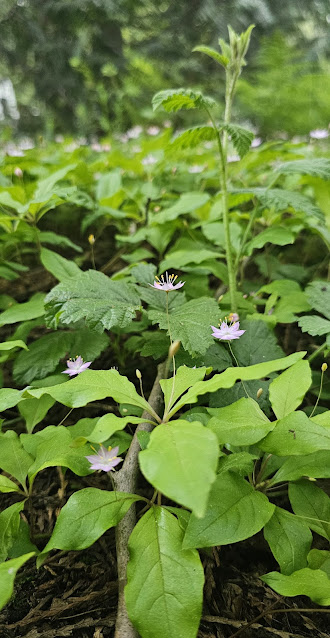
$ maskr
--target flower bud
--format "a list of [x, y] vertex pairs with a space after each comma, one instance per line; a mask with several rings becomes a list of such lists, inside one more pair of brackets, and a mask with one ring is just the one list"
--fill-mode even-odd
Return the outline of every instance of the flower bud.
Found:
[[257, 392], [257, 399], [259, 399], [263, 392], [263, 388], [259, 388]]
[[327, 363], [324, 362], [321, 367], [321, 371], [324, 373], [327, 369], [328, 367]]
[[180, 347], [181, 343], [178, 339], [177, 341], [173, 342], [170, 347], [169, 350], [168, 354], [169, 358], [173, 358], [178, 351]]
[[139, 369], [136, 369], [136, 377], [140, 380], [142, 379], [142, 375]]
[[14, 172], [15, 176], [21, 179], [23, 176], [23, 172], [21, 168], [17, 167], [14, 170]]
[[90, 234], [88, 238], [88, 241], [90, 245], [94, 245], [95, 241], [95, 236], [92, 234]]

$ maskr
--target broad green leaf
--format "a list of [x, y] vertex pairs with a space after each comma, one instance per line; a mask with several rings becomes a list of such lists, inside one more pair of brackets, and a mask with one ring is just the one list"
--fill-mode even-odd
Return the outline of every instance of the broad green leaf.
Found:
[[308, 527], [303, 520], [279, 507], [276, 507], [273, 515], [264, 527], [264, 536], [269, 545], [272, 552], [280, 567], [282, 574], [288, 575], [295, 571], [307, 566], [307, 556], [311, 546], [312, 540], [312, 535]]
[[20, 492], [20, 489], [15, 483], [5, 476], [4, 475], [0, 475], [0, 493]]
[[221, 388], [229, 388], [233, 386], [237, 380], [248, 380], [259, 379], [268, 376], [274, 372], [285, 369], [292, 365], [305, 356], [306, 352], [302, 351], [274, 361], [265, 362], [243, 368], [239, 367], [233, 368], [227, 368], [223, 373], [215, 375], [209, 380], [197, 382], [178, 402], [170, 412], [170, 418], [184, 405], [196, 402], [198, 396], [211, 392], [215, 392]]
[[125, 327], [135, 318], [136, 311], [140, 308], [140, 299], [134, 287], [121, 281], [113, 281], [101, 272], [91, 270], [82, 273], [78, 276], [67, 280], [57, 285], [47, 296], [45, 301], [46, 317], [49, 326], [56, 327], [60, 319], [63, 324], [76, 323], [83, 318], [89, 328], [101, 332], [105, 329], [110, 329], [114, 326]]
[[51, 231], [40, 231], [38, 235], [40, 240], [41, 244], [45, 243], [57, 246], [62, 246], [71, 248], [77, 252], [81, 253], [84, 250], [80, 246], [71, 241], [69, 237], [63, 236]]
[[156, 111], [161, 106], [168, 112], [175, 112], [182, 109], [209, 108], [216, 106], [216, 102], [212, 98], [204, 97], [200, 91], [195, 91], [188, 89], [178, 88], [180, 89], [171, 89], [158, 92], [152, 99], [153, 110]]
[[208, 411], [212, 418], [208, 422], [207, 427], [215, 433], [219, 444], [222, 445], [226, 443], [239, 446], [242, 445], [251, 445], [261, 440], [274, 426], [262, 411], [257, 402], [250, 398], [241, 398], [240, 400], [228, 406], [221, 408], [209, 408]]
[[306, 159], [297, 160], [286, 162], [282, 164], [276, 168], [276, 172], [280, 174], [301, 174], [310, 175], [315, 177], [319, 177], [325, 180], [330, 180], [330, 160], [325, 158], [310, 158]]
[[95, 488], [85, 488], [74, 493], [68, 500], [66, 504], [61, 510], [51, 537], [43, 552], [48, 552], [53, 549], [72, 550], [81, 550], [90, 546], [108, 529], [117, 525], [133, 503], [139, 500], [139, 496], [122, 492], [112, 492]]
[[11, 324], [32, 319], [43, 316], [45, 312], [44, 307], [44, 301], [45, 295], [41, 293], [36, 293], [28, 302], [22, 303], [17, 303], [0, 314], [0, 326]]
[[154, 506], [142, 517], [134, 529], [129, 540], [130, 559], [127, 569], [127, 584], [125, 590], [125, 596], [128, 615], [142, 638], [171, 638], [175, 637], [186, 638], [193, 638], [197, 635], [202, 609], [204, 574], [198, 551], [182, 549], [183, 531], [177, 519], [166, 509]]
[[13, 375], [16, 382], [22, 384], [26, 384], [30, 383], [36, 379], [42, 379], [51, 373], [55, 371], [59, 363], [63, 359], [73, 358], [79, 354], [86, 361], [94, 360], [109, 345], [109, 338], [104, 334], [97, 333], [87, 328], [83, 328], [72, 332], [59, 330], [55, 332], [47, 334], [29, 344], [29, 352], [21, 352], [15, 360], [13, 368]]
[[180, 366], [177, 371], [174, 378], [164, 379], [160, 381], [160, 385], [164, 394], [165, 404], [165, 412], [168, 412], [182, 394], [198, 381], [202, 380], [207, 372], [205, 367], [192, 369], [185, 366]]
[[102, 443], [107, 440], [116, 432], [124, 429], [127, 424], [137, 424], [147, 422], [143, 418], [131, 416], [125, 417], [118, 417], [112, 413], [108, 413], [101, 417], [97, 422], [94, 428], [86, 437], [87, 441], [98, 443]]
[[22, 397], [23, 390], [18, 390], [10, 388], [0, 388], [0, 413], [18, 404]]
[[240, 366], [250, 366], [259, 363], [279, 359], [284, 355], [283, 351], [277, 343], [277, 339], [272, 331], [263, 321], [245, 320], [240, 323], [240, 328], [246, 330], [243, 338], [232, 342], [232, 349], [238, 361]]
[[330, 430], [319, 425], [309, 419], [305, 413], [301, 411], [296, 411], [277, 421], [273, 430], [268, 434], [264, 440], [259, 443], [259, 447], [264, 451], [279, 456], [303, 455], [322, 450], [330, 450]]
[[34, 194], [34, 201], [38, 201], [42, 202], [51, 196], [51, 192], [57, 182], [65, 178], [67, 174], [75, 168], [78, 164], [67, 164], [67, 165], [51, 174], [46, 178], [39, 180], [37, 184], [37, 188]]
[[325, 572], [330, 579], [330, 551], [324, 550], [312, 549], [308, 555], [308, 567], [314, 570], [316, 569], [320, 569]]
[[227, 58], [214, 49], [208, 46], [203, 45], [199, 45], [192, 50], [192, 52], [199, 52], [203, 53], [207, 55], [213, 59], [225, 68], [226, 68], [229, 62], [229, 58]]
[[298, 324], [302, 331], [307, 333], [313, 336], [319, 336], [330, 333], [330, 321], [316, 315], [310, 316], [303, 316], [299, 318]]
[[[214, 299], [203, 297], [198, 299], [194, 299], [175, 309], [170, 313], [169, 318], [172, 339], [181, 341], [183, 348], [193, 356], [197, 354], [204, 354], [213, 342], [212, 332], [210, 326], [216, 324], [219, 320], [219, 310], [218, 305]], [[158, 323], [160, 328], [164, 330], [168, 330], [168, 319], [165, 312], [154, 310], [149, 310], [148, 315], [153, 324]]]
[[9, 550], [13, 544], [18, 532], [20, 524], [20, 512], [24, 506], [24, 502], [18, 502], [3, 510], [0, 514], [0, 563], [6, 560], [9, 554]]
[[28, 433], [31, 433], [36, 425], [42, 421], [51, 407], [54, 405], [55, 401], [53, 398], [46, 394], [38, 399], [34, 398], [30, 399], [26, 399], [22, 401], [18, 404], [18, 409], [20, 413], [23, 417], [26, 423], [26, 428]]
[[120, 191], [122, 187], [121, 171], [119, 168], [114, 170], [110, 171], [100, 177], [97, 182], [96, 191], [96, 199], [101, 205], [106, 206], [106, 205], [111, 206], [115, 204], [113, 199], [116, 194]]
[[277, 188], [269, 189], [261, 187], [253, 187], [255, 188], [235, 189], [230, 192], [237, 193], [251, 193], [258, 199], [264, 207], [273, 208], [279, 212], [284, 211], [291, 208], [299, 212], [302, 212], [323, 222], [324, 216], [320, 208], [313, 203], [309, 198], [299, 192]]
[[217, 473], [218, 475], [223, 474], [230, 470], [234, 471], [241, 476], [245, 476], [253, 472], [254, 461], [256, 456], [247, 452], [239, 452], [237, 453], [233, 453], [229, 455], [225, 455], [220, 458]]
[[201, 519], [191, 515], [183, 543], [183, 548], [204, 547], [231, 544], [248, 538], [261, 530], [273, 514], [275, 506], [270, 503], [265, 495], [253, 489], [251, 485], [241, 477], [230, 472], [218, 476], [212, 487], [205, 516]]
[[326, 281], [314, 281], [309, 284], [305, 291], [308, 300], [314, 310], [316, 310], [322, 314], [328, 319], [330, 320], [330, 283]]
[[330, 478], [330, 450], [322, 450], [306, 455], [289, 457], [283, 464], [272, 479], [270, 484], [276, 484], [285, 481], [294, 481], [303, 477], [320, 478]]
[[176, 151], [178, 149], [194, 148], [199, 144], [204, 141], [208, 141], [216, 139], [216, 134], [215, 129], [211, 126], [197, 126], [186, 130], [179, 134], [172, 140], [169, 148]]
[[90, 464], [86, 458], [90, 451], [90, 447], [86, 445], [82, 447], [76, 448], [72, 446], [72, 438], [65, 426], [49, 426], [40, 432], [33, 434], [21, 435], [21, 439], [25, 449], [28, 449], [29, 441], [32, 441], [33, 445], [37, 444], [34, 454], [30, 447], [28, 451], [34, 455], [35, 453], [35, 459], [28, 472], [30, 484], [34, 481], [35, 475], [45, 468], [58, 466], [67, 467], [72, 471], [79, 476], [87, 476], [90, 472]]
[[44, 394], [48, 394], [61, 403], [73, 408], [85, 406], [89, 402], [111, 397], [119, 403], [126, 403], [137, 406], [145, 410], [150, 412], [150, 407], [147, 401], [137, 393], [133, 384], [125, 377], [120, 375], [118, 371], [113, 369], [107, 370], [92, 370], [88, 369], [73, 379], [68, 380], [66, 383], [49, 387], [44, 387], [37, 389], [29, 389], [28, 392], [31, 396], [39, 397]]
[[312, 381], [310, 366], [308, 360], [297, 362], [271, 382], [269, 388], [269, 395], [273, 411], [278, 419], [282, 418], [294, 411], [302, 402], [304, 397], [310, 386]]
[[12, 595], [14, 587], [14, 580], [17, 572], [19, 568], [31, 558], [35, 554], [32, 552], [16, 558], [12, 559], [0, 564], [0, 609], [5, 606], [10, 599]]
[[273, 226], [263, 231], [254, 237], [248, 244], [246, 248], [246, 254], [251, 256], [253, 250], [262, 248], [266, 243], [270, 243], [281, 246], [289, 244], [293, 244], [295, 239], [295, 235], [290, 229], [280, 226]]
[[20, 340], [14, 340], [12, 341], [8, 341], [0, 343], [0, 351], [8, 351], [13, 349], [17, 347], [24, 348], [22, 349], [28, 350], [28, 348], [24, 341]]
[[314, 602], [319, 605], [324, 606], [330, 605], [330, 580], [325, 572], [319, 569], [315, 570], [308, 568], [303, 568], [289, 575], [281, 574], [277, 572], [271, 572], [261, 577], [263, 581], [273, 589], [280, 595], [289, 597], [301, 595], [307, 596]]
[[313, 482], [304, 480], [298, 482], [289, 484], [289, 497], [292, 508], [296, 515], [300, 517], [310, 528], [328, 540], [330, 540], [330, 498], [324, 491]]
[[38, 547], [31, 542], [30, 535], [30, 528], [27, 522], [21, 518], [19, 522], [19, 528], [17, 534], [9, 551], [8, 558], [13, 559], [18, 557], [29, 552], [35, 552], [38, 556], [39, 552]]
[[210, 197], [207, 193], [198, 191], [194, 191], [190, 192], [187, 192], [181, 195], [177, 201], [171, 206], [163, 210], [154, 217], [154, 222], [158, 224], [164, 224], [177, 218], [184, 214], [191, 213], [205, 205], [209, 201]]
[[236, 124], [231, 124], [225, 124], [220, 126], [220, 130], [226, 130], [230, 136], [230, 138], [235, 149], [240, 157], [243, 158], [249, 150], [252, 141], [255, 135], [250, 131]]
[[16, 433], [9, 429], [6, 433], [0, 433], [0, 468], [15, 478], [25, 487], [25, 481], [29, 468], [33, 462], [33, 458], [24, 449]]
[[179, 420], [169, 424], [162, 424], [155, 428], [151, 434], [148, 448], [140, 452], [139, 457], [140, 468], [147, 480], [157, 489], [171, 499], [192, 510], [199, 517], [204, 515], [211, 486], [215, 479], [215, 474], [219, 455], [219, 451], [215, 435], [197, 422], [190, 422]]
[[80, 268], [76, 265], [74, 261], [66, 259], [60, 255], [50, 250], [45, 248], [41, 248], [40, 254], [40, 258], [43, 265], [53, 276], [60, 281], [62, 281], [68, 278], [78, 276], [81, 274]]

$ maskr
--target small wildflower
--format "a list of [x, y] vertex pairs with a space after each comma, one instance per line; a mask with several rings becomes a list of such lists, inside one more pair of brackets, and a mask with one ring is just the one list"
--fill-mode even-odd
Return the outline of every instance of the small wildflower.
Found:
[[85, 370], [90, 366], [92, 362], [83, 362], [83, 358], [81, 356], [77, 356], [76, 358], [72, 360], [72, 359], [67, 360], [67, 369], [61, 373], [66, 374], [68, 374], [70, 377], [79, 374]]
[[119, 464], [123, 459], [117, 456], [119, 449], [118, 445], [112, 449], [110, 446], [107, 450], [103, 445], [101, 445], [96, 455], [90, 455], [85, 457], [91, 464], [90, 469], [95, 470], [101, 470], [106, 472], [113, 471], [115, 466]]
[[15, 176], [21, 179], [23, 176], [23, 172], [21, 168], [19, 167], [15, 167], [14, 172]]
[[236, 313], [230, 313], [228, 317], [229, 321], [232, 323], [239, 321], [239, 315]]
[[137, 139], [141, 134], [143, 130], [141, 126], [139, 125], [137, 125], [130, 129], [126, 132], [126, 136], [130, 139]]
[[157, 158], [151, 154], [150, 154], [144, 158], [141, 162], [143, 166], [149, 166], [153, 165], [157, 163]]
[[153, 136], [155, 136], [159, 134], [160, 130], [161, 129], [157, 126], [150, 126], [147, 130], [148, 135]]
[[200, 173], [204, 170], [204, 166], [195, 164], [196, 165], [193, 165], [188, 168], [188, 172], [192, 174], [199, 173]]
[[185, 282], [181, 282], [181, 281], [174, 285], [175, 280], [177, 279], [177, 275], [168, 275], [168, 272], [165, 272], [165, 279], [163, 274], [161, 278], [155, 277], [154, 284], [148, 284], [156, 289], [165, 291], [167, 293], [174, 290], [181, 288]]
[[251, 148], [255, 148], [261, 145], [262, 141], [263, 140], [259, 137], [255, 137], [257, 138], [254, 138], [251, 144]]
[[310, 133], [309, 134], [312, 139], [324, 139], [328, 137], [329, 133], [326, 129], [317, 129], [310, 131]]
[[237, 339], [245, 333], [245, 330], [239, 330], [239, 322], [235, 322], [228, 325], [227, 320], [221, 323], [219, 328], [212, 326], [211, 327], [213, 331], [212, 336], [218, 339], [228, 341]]

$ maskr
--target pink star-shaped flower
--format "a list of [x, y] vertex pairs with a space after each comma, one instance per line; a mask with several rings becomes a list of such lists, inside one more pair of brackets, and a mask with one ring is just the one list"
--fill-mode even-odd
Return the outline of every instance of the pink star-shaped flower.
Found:
[[117, 456], [119, 449], [118, 445], [112, 449], [110, 446], [107, 450], [103, 445], [101, 445], [96, 455], [90, 455], [85, 457], [91, 464], [90, 469], [95, 470], [101, 470], [106, 472], [113, 471], [115, 466], [119, 464], [123, 459]]
[[163, 274], [160, 278], [156, 277], [155, 278], [154, 284], [149, 284], [150, 286], [156, 288], [154, 289], [162, 290], [166, 292], [176, 290], [182, 287], [186, 283], [181, 281], [176, 284], [174, 283], [177, 278], [177, 275], [168, 275], [168, 272], [165, 272], [165, 279]]
[[228, 341], [237, 339], [245, 333], [245, 330], [239, 330], [239, 321], [228, 325], [227, 321], [223, 321], [218, 329], [217, 327], [211, 326], [213, 331], [212, 336], [218, 339]]
[[68, 374], [70, 377], [79, 374], [85, 370], [90, 366], [92, 362], [83, 362], [83, 358], [81, 356], [77, 356], [76, 358], [72, 360], [72, 359], [67, 360], [67, 369], [62, 372], [64, 374]]

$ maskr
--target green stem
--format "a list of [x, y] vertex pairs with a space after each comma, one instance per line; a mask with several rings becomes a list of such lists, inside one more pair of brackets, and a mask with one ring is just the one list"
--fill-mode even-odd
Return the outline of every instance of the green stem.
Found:
[[320, 346], [308, 357], [308, 361], [312, 361], [313, 360], [327, 348], [327, 342], [325, 342]]
[[250, 217], [243, 236], [239, 250], [237, 254], [234, 266], [235, 270], [236, 271], [237, 271], [239, 263], [240, 258], [247, 241], [249, 235], [256, 216], [257, 211], [257, 207], [255, 207]]
[[[321, 396], [323, 385], [324, 374], [324, 370], [322, 368], [321, 370], [321, 378], [319, 391], [316, 402], [312, 411], [309, 418], [311, 418], [313, 415], [317, 407]], [[326, 365], [325, 366], [326, 368]]]
[[[173, 354], [173, 377], [171, 393], [168, 405], [167, 411], [164, 413], [163, 420], [164, 421], [167, 419], [169, 410], [170, 410], [175, 388], [175, 380], [176, 370], [175, 361], [175, 357]], [[166, 292], [166, 311], [168, 327], [168, 332], [169, 332], [171, 347], [173, 344], [173, 342], [170, 327], [169, 313], [168, 302], [168, 292]]]
[[[241, 367], [239, 365], [239, 363], [237, 359], [236, 356], [235, 356], [231, 346], [230, 341], [228, 341], [228, 344], [230, 352], [232, 356], [235, 361], [237, 367]], [[245, 393], [248, 398], [251, 398], [247, 390], [243, 380], [241, 378], [241, 382]]]

